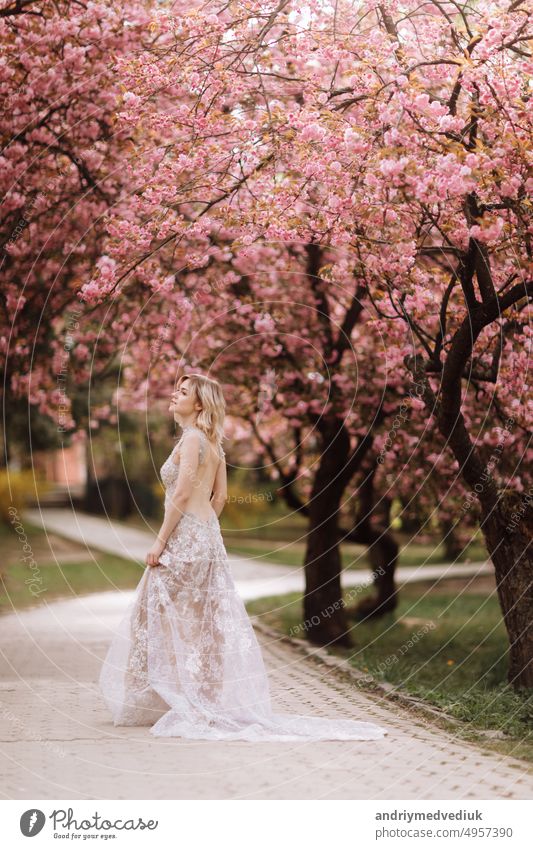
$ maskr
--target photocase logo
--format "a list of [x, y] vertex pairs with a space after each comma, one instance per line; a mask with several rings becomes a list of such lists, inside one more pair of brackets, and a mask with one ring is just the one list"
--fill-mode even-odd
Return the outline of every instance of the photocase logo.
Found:
[[20, 828], [23, 835], [28, 837], [32, 837], [38, 834], [42, 829], [46, 820], [44, 813], [37, 809], [29, 809], [23, 813], [20, 819]]

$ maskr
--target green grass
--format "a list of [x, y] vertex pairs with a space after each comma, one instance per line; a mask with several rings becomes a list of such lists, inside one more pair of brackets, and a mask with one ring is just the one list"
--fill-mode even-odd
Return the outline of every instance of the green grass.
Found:
[[[233, 554], [293, 567], [303, 565], [305, 550], [305, 541], [293, 543], [280, 541], [250, 539], [243, 533], [238, 537], [230, 532], [224, 532], [225, 548]], [[405, 544], [400, 542], [399, 566], [414, 566], [446, 563], [447, 559], [441, 545], [420, 544], [415, 542]], [[341, 544], [341, 551], [343, 569], [357, 569], [370, 568], [365, 546], [351, 544]], [[466, 559], [473, 561], [484, 561], [487, 557], [486, 549], [476, 541], [466, 550]]]
[[[304, 561], [308, 520], [299, 514], [287, 514], [286, 509], [280, 501], [269, 507], [266, 515], [254, 516], [252, 510], [236, 509], [234, 504], [227, 506], [221, 516], [221, 526], [226, 549], [230, 553], [291, 567], [301, 566]], [[400, 548], [399, 565], [404, 566], [430, 565], [450, 562], [440, 541], [422, 543], [417, 539], [400, 532], [393, 532]], [[344, 543], [340, 545], [343, 569], [369, 568], [366, 546]], [[478, 535], [461, 556], [461, 562], [468, 561], [477, 562], [487, 560], [487, 551]], [[145, 520], [137, 514], [126, 519], [126, 524], [157, 533], [161, 523], [154, 519]], [[236, 518], [246, 522], [247, 526], [237, 527]]]
[[[533, 761], [533, 691], [518, 693], [507, 685], [507, 638], [496, 596], [477, 592], [450, 592], [443, 581], [439, 585], [417, 584], [403, 587], [398, 610], [378, 620], [356, 623], [351, 619], [353, 649], [331, 648], [329, 652], [348, 660], [355, 668], [443, 710], [465, 724], [465, 738], [476, 729], [501, 731], [507, 735], [506, 741], [492, 741], [491, 745], [501, 751]], [[305, 639], [305, 631], [302, 627], [302, 599], [298, 593], [252, 601], [246, 604], [249, 614], [259, 616], [260, 620], [285, 633]], [[345, 596], [347, 604], [354, 602]]]
[[[113, 556], [97, 552], [94, 560], [85, 560], [74, 562], [63, 562], [58, 565], [54, 562], [38, 562], [38, 571], [29, 569], [26, 565], [20, 562], [9, 563], [0, 575], [0, 614], [34, 606], [60, 598], [69, 598], [89, 593], [118, 589], [130, 589], [136, 586], [142, 575], [142, 568], [132, 562]], [[33, 593], [25, 581], [36, 577], [40, 579], [32, 584]]]

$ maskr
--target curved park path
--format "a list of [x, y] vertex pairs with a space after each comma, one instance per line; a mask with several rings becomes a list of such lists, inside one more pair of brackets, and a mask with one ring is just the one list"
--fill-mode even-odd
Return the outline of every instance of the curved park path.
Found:
[[[152, 737], [146, 727], [114, 728], [97, 688], [99, 668], [116, 625], [132, 597], [132, 592], [106, 592], [52, 603], [2, 617], [0, 708], [2, 767], [1, 796], [6, 799], [513, 799], [530, 799], [533, 794], [533, 772], [525, 763], [466, 743], [380, 696], [364, 694], [341, 671], [260, 629], [257, 633], [270, 675], [274, 710], [368, 720], [384, 725], [390, 733], [382, 740], [367, 742], [275, 743], [253, 744], [242, 742], [218, 743]], [[41, 514], [48, 530], [69, 535], [84, 525], [75, 538], [85, 539], [92, 548], [108, 548], [102, 536], [108, 532], [126, 557], [135, 535], [144, 533], [92, 518], [87, 525], [83, 516], [52, 510]], [[238, 586], [258, 567], [253, 561], [230, 558]], [[64, 528], [54, 527], [53, 515], [61, 512]], [[269, 583], [269, 576], [261, 573], [252, 580]], [[146, 541], [137, 536], [137, 542], [146, 552]], [[36, 521], [36, 516], [26, 513], [28, 520]]]

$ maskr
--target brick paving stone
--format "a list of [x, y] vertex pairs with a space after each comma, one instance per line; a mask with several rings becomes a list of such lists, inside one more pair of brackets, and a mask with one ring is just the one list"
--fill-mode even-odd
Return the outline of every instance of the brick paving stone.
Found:
[[276, 711], [373, 721], [388, 728], [388, 735], [379, 741], [330, 741], [315, 743], [216, 743], [152, 737], [147, 727], [114, 727], [97, 689], [98, 672], [114, 628], [123, 612], [128, 594], [102, 593], [4, 616], [2, 648], [0, 652], [0, 746], [2, 754], [2, 796], [8, 799], [145, 799], [530, 799], [533, 794], [533, 774], [529, 764], [484, 750], [436, 727], [402, 707], [363, 691], [334, 668], [303, 655], [295, 646], [257, 631], [271, 682], [273, 707]]

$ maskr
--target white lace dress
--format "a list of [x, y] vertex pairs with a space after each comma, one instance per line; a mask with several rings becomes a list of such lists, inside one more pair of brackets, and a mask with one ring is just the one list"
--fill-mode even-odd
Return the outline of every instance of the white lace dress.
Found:
[[[156, 567], [147, 567], [137, 587], [135, 595], [113, 638], [100, 672], [99, 686], [115, 726], [150, 725], [152, 735], [192, 739], [264, 741], [372, 740], [382, 738], [386, 730], [373, 724], [349, 719], [336, 720], [302, 715], [287, 715], [272, 712], [268, 680], [259, 644], [242, 600], [235, 589], [215, 510], [207, 522], [191, 513], [184, 513], [170, 537]], [[177, 482], [178, 467], [172, 458], [179, 442], [160, 470], [168, 501]], [[199, 461], [203, 463], [205, 444], [202, 444]]]

